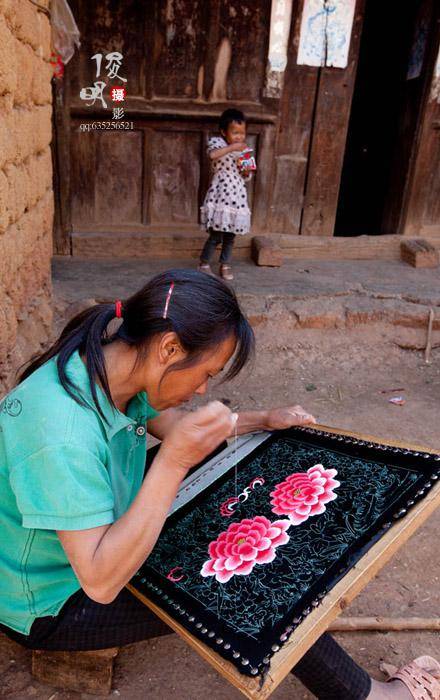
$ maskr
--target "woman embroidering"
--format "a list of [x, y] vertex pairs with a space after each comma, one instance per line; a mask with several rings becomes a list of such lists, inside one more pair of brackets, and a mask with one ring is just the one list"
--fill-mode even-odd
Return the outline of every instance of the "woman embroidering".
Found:
[[[254, 340], [252, 329], [242, 313], [233, 292], [222, 281], [199, 272], [173, 270], [157, 276], [124, 303], [95, 305], [70, 320], [57, 342], [26, 369], [17, 387], [2, 401], [0, 417], [0, 628], [10, 637], [29, 648], [56, 650], [89, 650], [123, 645], [170, 632], [168, 628], [124, 588], [153, 549], [180, 484], [191, 468], [211, 454], [231, 435], [259, 429], [278, 429], [315, 421], [300, 406], [236, 414], [217, 401], [188, 414], [176, 410], [195, 394], [205, 394], [209, 380], [220, 373], [228, 363], [227, 380], [237, 375], [253, 352]], [[400, 679], [388, 684], [377, 684], [327, 635], [321, 637], [292, 671], [320, 698], [413, 698]], [[146, 430], [163, 442], [145, 473]], [[116, 316], [122, 320], [118, 329], [110, 335], [107, 327]]]

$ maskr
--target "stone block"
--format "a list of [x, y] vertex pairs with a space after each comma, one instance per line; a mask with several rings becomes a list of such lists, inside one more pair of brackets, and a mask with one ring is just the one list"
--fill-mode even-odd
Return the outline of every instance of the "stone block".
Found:
[[8, 201], [8, 206], [10, 214], [9, 219], [11, 223], [16, 222], [25, 210], [27, 197], [28, 181], [26, 170], [23, 164], [15, 165], [11, 163], [6, 166], [4, 170], [7, 178], [9, 190]]
[[440, 262], [438, 250], [430, 243], [423, 239], [412, 239], [410, 240], [402, 241], [400, 247], [401, 255], [401, 259], [414, 267], [421, 268], [434, 268], [438, 267]]
[[[51, 28], [49, 18], [44, 13], [40, 12], [38, 14], [38, 46], [36, 51], [37, 55], [46, 61], [49, 61], [52, 53], [52, 47]], [[46, 0], [46, 7], [49, 3], [49, 0]]]
[[0, 15], [4, 15], [5, 17], [9, 19], [12, 15], [12, 6], [13, 0], [0, 0]]
[[36, 31], [38, 19], [37, 20], [38, 10], [36, 6], [26, 0], [15, 0], [14, 7], [14, 13], [12, 17], [14, 35], [21, 41], [30, 45], [33, 49], [37, 49], [38, 43], [37, 33]]
[[251, 253], [253, 259], [256, 265], [261, 266], [271, 266], [278, 267], [282, 265], [283, 258], [281, 250], [271, 238], [266, 236], [256, 236], [252, 238]]
[[42, 288], [49, 288], [50, 282], [50, 260], [52, 249], [52, 238], [51, 231], [53, 216], [53, 195], [50, 189], [38, 202], [36, 206], [23, 214], [17, 222], [9, 226], [0, 237], [0, 260], [2, 260], [2, 282], [13, 300], [17, 313], [27, 308], [30, 299], [34, 298]]
[[16, 59], [15, 54], [16, 42], [12, 33], [7, 25], [4, 17], [0, 15], [0, 90], [1, 94], [8, 93], [14, 94], [16, 89], [16, 82], [17, 78], [15, 62]]
[[31, 109], [19, 106], [14, 109], [13, 120], [11, 127], [10, 137], [14, 138], [13, 160], [17, 165], [34, 153], [39, 153], [45, 150], [51, 142], [52, 135], [51, 112], [51, 105], [44, 105], [42, 106], [35, 106]]
[[33, 68], [31, 94], [32, 102], [36, 105], [43, 105], [50, 104], [52, 99], [51, 77], [53, 73], [53, 69], [50, 63], [38, 58], [34, 55], [34, 64]]
[[51, 186], [52, 180], [52, 165], [50, 149], [46, 148], [41, 154], [33, 155], [27, 160], [24, 168], [25, 172], [24, 181], [26, 184], [26, 207], [30, 209], [40, 200]]
[[12, 156], [11, 160], [17, 165], [22, 162], [34, 152], [35, 133], [34, 132], [36, 117], [34, 119], [34, 114], [35, 110], [20, 106], [15, 106], [13, 112], [10, 122], [10, 136], [12, 143]]
[[34, 114], [33, 120], [35, 127], [34, 152], [38, 153], [43, 151], [50, 145], [52, 138], [52, 110], [51, 105], [45, 105], [43, 106], [38, 106], [33, 110]]
[[2, 170], [0, 170], [0, 234], [5, 232], [6, 229], [10, 222], [10, 217], [11, 215], [9, 203], [9, 187], [7, 178], [5, 172]]
[[14, 111], [11, 103], [11, 109], [5, 109], [3, 104], [0, 109], [0, 169], [4, 167], [8, 162], [12, 162], [15, 157], [15, 147], [14, 118]]
[[16, 39], [15, 42], [15, 56], [16, 86], [14, 96], [14, 105], [30, 105], [32, 101], [32, 97], [33, 75], [35, 67], [35, 63], [39, 63], [39, 60], [30, 46]]
[[16, 342], [17, 322], [15, 311], [12, 301], [3, 287], [0, 287], [0, 360], [13, 348]]
[[17, 261], [16, 252], [18, 236], [18, 230], [16, 225], [10, 225], [0, 237], [0, 259], [2, 262], [2, 271], [1, 280], [8, 292], [11, 293], [12, 282], [17, 270]]

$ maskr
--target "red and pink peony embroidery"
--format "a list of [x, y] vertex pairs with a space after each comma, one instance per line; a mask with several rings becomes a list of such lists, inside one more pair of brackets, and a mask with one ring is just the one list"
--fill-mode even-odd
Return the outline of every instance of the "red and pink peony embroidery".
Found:
[[325, 504], [337, 498], [333, 490], [340, 486], [340, 482], [334, 479], [337, 473], [336, 469], [325, 469], [321, 463], [310, 468], [305, 472], [294, 473], [289, 476], [274, 489], [271, 493], [272, 512], [278, 515], [288, 515], [291, 524], [298, 525], [312, 516], [324, 513], [326, 509]]
[[[214, 576], [219, 583], [226, 583], [235, 575], [248, 575], [257, 564], [271, 563], [276, 558], [276, 548], [288, 542], [290, 538], [286, 531], [292, 525], [299, 525], [311, 516], [325, 513], [327, 503], [337, 498], [334, 489], [340, 486], [340, 482], [333, 478], [337, 475], [336, 469], [325, 469], [321, 463], [310, 468], [305, 472], [292, 473], [270, 493], [271, 498], [272, 512], [278, 515], [287, 515], [289, 519], [283, 519], [272, 522], [265, 517], [258, 515], [251, 519], [247, 518], [232, 524], [211, 543], [208, 548], [210, 559], [205, 562], [200, 573], [203, 577]], [[220, 505], [220, 515], [228, 517], [233, 513], [242, 496], [247, 501], [248, 492], [256, 486], [264, 483], [264, 479], [258, 478], [253, 480], [239, 497], [229, 499]]]
[[290, 539], [286, 531], [291, 524], [290, 520], [280, 520], [272, 523], [265, 516], [257, 516], [251, 519], [246, 518], [237, 523], [232, 523], [227, 530], [221, 533], [215, 541], [211, 542], [208, 549], [210, 558], [202, 567], [201, 575], [205, 577], [214, 576], [221, 583], [226, 583], [235, 575], [248, 575], [257, 564], [265, 564], [271, 562], [275, 559], [277, 547], [287, 543]]

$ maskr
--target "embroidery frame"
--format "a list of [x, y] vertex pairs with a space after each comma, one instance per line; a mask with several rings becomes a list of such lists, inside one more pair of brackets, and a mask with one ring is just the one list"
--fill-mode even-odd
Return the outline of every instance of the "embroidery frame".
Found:
[[[188, 641], [213, 665], [248, 697], [268, 697], [289, 670], [346, 605], [380, 569], [386, 561], [434, 509], [440, 498], [438, 479], [440, 472], [440, 456], [425, 449], [407, 445], [389, 445], [370, 437], [318, 426], [314, 428], [299, 428], [271, 433], [261, 433], [243, 437], [235, 450], [233, 445], [205, 465], [183, 482], [164, 529], [152, 556], [134, 577], [129, 587], [136, 595]], [[245, 468], [256, 464], [273, 447], [284, 443], [306, 450], [338, 454], [348, 459], [346, 474], [350, 460], [385, 465], [394, 474], [394, 470], [411, 471], [411, 479], [396, 497], [390, 507], [384, 507], [376, 521], [337, 560], [300, 598], [275, 625], [273, 630], [263, 629], [261, 638], [254, 648], [238, 636], [228, 634], [228, 627], [208, 609], [204, 609], [187, 594], [179, 580], [169, 580], [149, 563], [162, 546], [161, 540], [169, 535], [173, 541], [173, 529], [201, 504], [211, 501], [232, 478], [234, 453], [239, 461], [239, 474], [245, 478]], [[247, 511], [222, 520], [224, 531], [233, 520], [247, 515]], [[310, 517], [309, 527], [315, 528], [323, 516]], [[227, 589], [229, 582], [221, 586], [217, 583], [213, 587], [220, 595], [222, 588]], [[271, 514], [269, 508], [263, 515], [274, 520], [282, 516]], [[344, 475], [339, 470], [337, 478], [343, 483]], [[236, 577], [239, 586], [245, 577]], [[315, 462], [316, 456], [312, 455], [310, 466]], [[283, 472], [279, 478], [280, 482], [287, 473]], [[177, 560], [178, 575], [182, 572]], [[206, 517], [212, 519], [212, 510]], [[218, 519], [218, 532], [222, 528]], [[301, 525], [294, 532], [299, 534]], [[201, 591], [205, 580], [201, 579]]]

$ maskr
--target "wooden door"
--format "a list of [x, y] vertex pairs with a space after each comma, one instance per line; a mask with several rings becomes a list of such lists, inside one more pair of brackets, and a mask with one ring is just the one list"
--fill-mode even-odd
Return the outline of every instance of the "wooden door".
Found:
[[[198, 230], [199, 210], [209, 181], [209, 164], [205, 154], [207, 137], [216, 132], [218, 118], [224, 108], [234, 106], [244, 110], [248, 118], [249, 139], [261, 164], [270, 160], [270, 135], [276, 115], [269, 101], [263, 99], [271, 5], [270, 0], [242, 0], [234, 3], [227, 0], [155, 0], [139, 3], [134, 0], [123, 2], [75, 0], [70, 4], [81, 33], [81, 48], [66, 68], [65, 83], [57, 98], [64, 101], [68, 131], [63, 140], [64, 162], [59, 164], [65, 210], [64, 219], [71, 217], [59, 239], [59, 252], [67, 252], [69, 224], [73, 234], [175, 232], [193, 234]], [[112, 104], [108, 98], [111, 86], [122, 83], [117, 78], [109, 82], [103, 69], [100, 79], [110, 83], [103, 93], [106, 98], [107, 110], [98, 99], [93, 105], [80, 98], [81, 90], [97, 81], [97, 54], [102, 54], [101, 70], [107, 54], [117, 50], [123, 55], [119, 75], [126, 79], [126, 97], [123, 105], [128, 129], [99, 128], [112, 120]], [[259, 210], [255, 206], [253, 227], [259, 228]], [[249, 195], [253, 202], [253, 185]]]
[[[347, 68], [343, 69], [300, 65], [297, 60], [304, 0], [293, 0], [286, 68], [275, 91], [267, 67], [272, 0], [151, 0], [147, 2], [102, 0], [71, 0], [72, 10], [81, 32], [81, 47], [67, 67], [64, 83], [59, 83], [54, 96], [57, 158], [58, 198], [55, 244], [58, 253], [117, 255], [143, 254], [145, 240], [152, 241], [147, 254], [160, 254], [161, 241], [192, 241], [199, 230], [199, 209], [209, 182], [209, 164], [205, 153], [207, 137], [216, 132], [219, 114], [229, 106], [244, 110], [248, 120], [248, 140], [256, 152], [258, 171], [249, 191], [253, 232], [332, 236], [365, 0], [352, 0], [356, 7]], [[81, 91], [96, 81], [97, 53], [104, 57], [113, 50], [123, 54], [120, 75], [126, 79], [125, 119], [128, 129], [110, 130], [113, 110], [81, 99]], [[250, 247], [248, 235], [239, 245]]]

